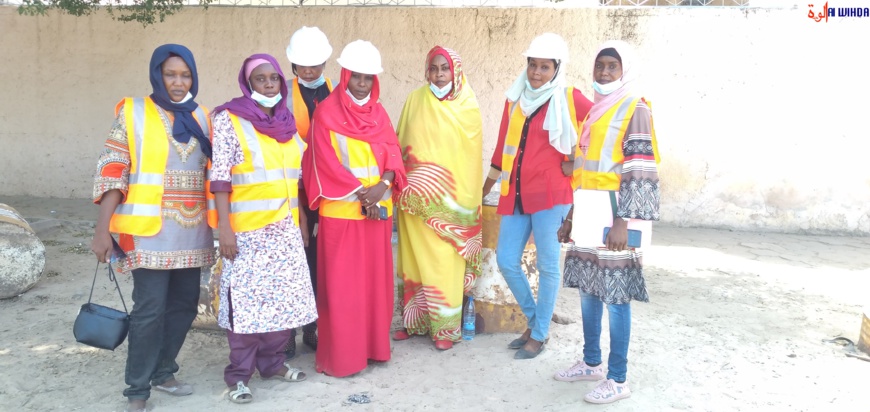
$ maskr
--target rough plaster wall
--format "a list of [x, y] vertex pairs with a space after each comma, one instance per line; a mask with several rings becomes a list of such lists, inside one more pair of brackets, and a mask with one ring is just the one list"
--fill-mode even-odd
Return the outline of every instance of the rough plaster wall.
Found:
[[698, 10], [688, 19], [676, 10], [667, 11], [650, 20], [649, 33], [655, 33], [641, 50], [650, 64], [646, 73], [648, 94], [653, 97], [663, 156], [662, 175], [667, 178], [663, 214], [668, 220], [685, 225], [719, 226], [794, 231], [843, 231], [866, 234], [870, 232], [870, 176], [859, 149], [869, 135], [863, 128], [861, 102], [870, 90], [863, 74], [868, 72], [867, 58], [852, 47], [870, 34], [868, 21], [854, 18], [820, 25], [806, 18], [806, 10], [751, 10], [728, 17], [724, 10]]
[[806, 10], [744, 10], [715, 8], [569, 9], [317, 8], [192, 8], [162, 24], [147, 28], [112, 21], [103, 15], [79, 18], [65, 16], [21, 17], [10, 7], [0, 7], [0, 54], [5, 61], [0, 66], [0, 194], [88, 198], [96, 156], [111, 124], [114, 104], [125, 95], [148, 95], [147, 64], [154, 46], [168, 42], [184, 43], [194, 51], [200, 71], [200, 102], [212, 108], [239, 93], [235, 80], [241, 62], [249, 53], [273, 53], [290, 73], [284, 50], [292, 32], [303, 25], [318, 26], [327, 33], [335, 50], [327, 66], [327, 75], [338, 78], [337, 57], [345, 44], [360, 37], [373, 42], [383, 54], [382, 99], [395, 124], [407, 93], [422, 85], [424, 55], [435, 43], [452, 47], [462, 55], [469, 79], [480, 100], [485, 127], [484, 164], [488, 164], [493, 149], [506, 90], [525, 65], [521, 54], [533, 37], [546, 30], [561, 33], [573, 52], [567, 70], [569, 81], [589, 94], [592, 56], [600, 41], [620, 37], [638, 45], [646, 94], [653, 104], [662, 159], [663, 221], [681, 225], [746, 228], [764, 230], [870, 233], [870, 174], [861, 158], [864, 132], [859, 101], [869, 90], [861, 75], [869, 70], [856, 43], [870, 34], [870, 26], [864, 18], [817, 24], [806, 18]]

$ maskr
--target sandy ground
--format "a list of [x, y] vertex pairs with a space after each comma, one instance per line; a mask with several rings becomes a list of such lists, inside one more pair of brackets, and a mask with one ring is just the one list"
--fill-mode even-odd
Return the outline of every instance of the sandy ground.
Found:
[[[192, 330], [178, 359], [182, 367], [178, 377], [195, 385], [196, 394], [178, 399], [155, 391], [148, 405], [155, 411], [311, 411], [323, 410], [408, 411], [414, 410], [539, 411], [599, 410], [604, 411], [870, 411], [870, 363], [845, 356], [842, 347], [822, 341], [841, 335], [857, 341], [863, 308], [870, 303], [870, 238], [749, 233], [720, 230], [675, 228], [659, 225], [645, 259], [651, 303], [634, 303], [629, 368], [632, 397], [612, 405], [596, 406], [581, 401], [593, 382], [562, 383], [551, 379], [555, 371], [571, 365], [579, 356], [583, 343], [577, 290], [561, 289], [555, 313], [568, 322], [552, 325], [550, 343], [544, 353], [534, 360], [515, 361], [506, 346], [514, 335], [486, 334], [441, 353], [424, 337], [393, 343], [393, 359], [349, 378], [337, 379], [314, 373], [314, 354], [299, 342], [299, 353], [292, 362], [309, 373], [309, 380], [297, 384], [251, 379], [255, 402], [238, 406], [225, 400], [222, 375], [229, 349], [221, 332]], [[111, 352], [76, 344], [70, 331], [79, 306], [86, 301], [95, 262], [88, 248], [97, 208], [81, 200], [6, 197], [0, 203], [10, 204], [37, 227], [48, 250], [45, 277], [32, 289], [18, 297], [0, 301], [0, 411], [121, 411], [126, 403], [122, 395], [126, 344]], [[118, 304], [104, 277], [95, 295], [96, 302]], [[342, 400], [361, 391], [371, 393], [371, 404], [343, 406]], [[121, 276], [121, 287], [129, 298], [132, 287], [131, 278]], [[608, 349], [606, 331], [601, 344]]]

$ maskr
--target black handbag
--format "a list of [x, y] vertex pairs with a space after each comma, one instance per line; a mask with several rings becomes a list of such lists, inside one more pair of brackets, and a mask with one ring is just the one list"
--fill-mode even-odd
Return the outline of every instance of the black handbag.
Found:
[[88, 303], [82, 305], [74, 323], [73, 332], [77, 342], [90, 346], [102, 349], [114, 350], [126, 339], [129, 328], [130, 318], [118, 282], [110, 264], [108, 265], [109, 279], [114, 282], [124, 308], [123, 312], [115, 309], [100, 305], [91, 302], [94, 287], [99, 267], [99, 262], [96, 268]]

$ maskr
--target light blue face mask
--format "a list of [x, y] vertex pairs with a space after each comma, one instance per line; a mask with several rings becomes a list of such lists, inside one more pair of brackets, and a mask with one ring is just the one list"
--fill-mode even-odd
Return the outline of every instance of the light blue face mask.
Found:
[[255, 101], [262, 106], [270, 108], [274, 107], [281, 99], [282, 95], [279, 93], [274, 96], [270, 98], [255, 91], [252, 91], [251, 98]]
[[605, 84], [601, 84], [597, 82], [593, 82], [593, 89], [598, 93], [602, 95], [608, 95], [620, 88], [622, 85], [621, 79]]
[[432, 92], [438, 99], [442, 99], [449, 94], [452, 90], [452, 82], [446, 85], [442, 88], [438, 88], [434, 83], [430, 83], [429, 87]]
[[298, 78], [298, 80], [299, 84], [309, 89], [316, 89], [325, 84], [326, 80], [323, 74], [321, 73], [320, 77], [314, 81], [308, 82], [301, 78]]

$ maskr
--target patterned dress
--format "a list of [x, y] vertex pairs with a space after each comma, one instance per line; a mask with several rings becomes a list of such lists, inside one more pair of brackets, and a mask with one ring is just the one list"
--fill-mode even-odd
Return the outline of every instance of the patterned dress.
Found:
[[[576, 243], [566, 254], [564, 273], [564, 283], [566, 287], [573, 287], [600, 298], [605, 304], [623, 304], [635, 300], [647, 302], [649, 299], [643, 275], [641, 247], [617, 252], [603, 249], [603, 227], [612, 225], [612, 213], [609, 192], [605, 191], [580, 189], [575, 194], [572, 237]], [[650, 222], [659, 220], [660, 189], [654, 150], [650, 109], [641, 99], [630, 121], [622, 145], [624, 160], [621, 169], [621, 179], [617, 199], [618, 208], [616, 215], [620, 218], [630, 218], [627, 228], [640, 230], [643, 236], [641, 246], [649, 245], [652, 232]]]
[[[164, 178], [164, 191], [162, 201], [162, 227], [155, 236], [136, 236], [128, 234], [119, 234], [119, 242], [128, 257], [116, 263], [118, 271], [131, 271], [139, 268], [164, 270], [213, 266], [215, 258], [213, 234], [206, 221], [206, 201], [204, 187], [207, 158], [202, 153], [196, 139], [192, 139], [186, 144], [178, 143], [172, 136], [172, 115], [157, 107], [170, 144]], [[98, 162], [93, 193], [93, 201], [98, 204], [105, 192], [118, 188], [126, 197], [130, 170], [130, 158], [124, 110], [121, 106]]]
[[474, 93], [461, 76], [463, 86], [457, 98], [439, 101], [426, 85], [409, 94], [397, 129], [407, 172], [408, 186], [400, 195], [398, 205], [399, 247], [398, 268], [402, 281], [403, 326], [409, 334], [421, 335], [429, 334], [433, 340], [459, 341], [461, 337], [460, 326], [463, 296], [470, 291], [481, 270], [481, 234], [482, 140], [482, 122], [479, 107]]
[[[224, 259], [220, 290], [219, 326], [239, 334], [265, 333], [292, 329], [317, 320], [317, 311], [300, 229], [295, 223], [291, 212], [286, 218], [256, 230], [235, 233], [239, 253], [233, 261]], [[233, 166], [243, 163], [245, 158], [228, 113], [223, 111], [215, 114], [211, 181], [232, 181], [231, 170]]]

